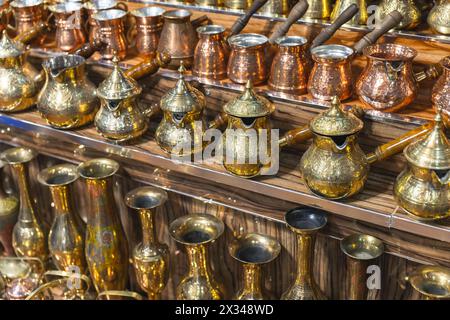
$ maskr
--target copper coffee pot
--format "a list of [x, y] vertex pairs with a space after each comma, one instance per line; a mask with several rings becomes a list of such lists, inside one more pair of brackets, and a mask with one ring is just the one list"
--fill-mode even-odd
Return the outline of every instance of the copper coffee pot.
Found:
[[450, 121], [450, 55], [441, 60], [441, 65], [443, 69], [443, 73], [437, 81], [433, 87], [432, 92], [432, 101], [435, 109], [441, 108], [444, 118], [448, 121]]
[[367, 47], [363, 51], [368, 61], [366, 67], [360, 75], [356, 83], [356, 92], [361, 101], [366, 105], [375, 109], [387, 112], [394, 112], [402, 109], [408, 105], [415, 99], [418, 89], [418, 82], [439, 76], [441, 69], [436, 65], [431, 65], [424, 70], [418, 73], [414, 73], [412, 63], [417, 54], [417, 51], [409, 47], [396, 44], [378, 44]]
[[98, 32], [101, 42], [108, 44], [101, 52], [102, 58], [110, 60], [116, 55], [121, 60], [125, 58], [127, 54], [128, 40], [125, 31], [125, 25], [124, 25], [127, 14], [127, 12], [119, 9], [110, 9], [106, 10], [102, 10], [94, 14], [93, 18], [99, 26]]
[[351, 66], [351, 62], [354, 56], [362, 52], [363, 48], [373, 43], [385, 33], [400, 22], [401, 16], [396, 10], [388, 15], [381, 23], [376, 26], [374, 30], [367, 34], [355, 44], [352, 48], [342, 45], [323, 45], [315, 47], [311, 50], [312, 57], [315, 62], [309, 78], [307, 87], [309, 92], [315, 99], [322, 100], [331, 100], [334, 96], [338, 96], [340, 100], [344, 100], [350, 97], [353, 91], [353, 80]]
[[[136, 27], [135, 46], [140, 56], [149, 57], [153, 57], [156, 53], [163, 24], [163, 18], [162, 16], [166, 9], [154, 6], [149, 7], [145, 7], [133, 10], [129, 13], [134, 17]], [[132, 36], [128, 37], [132, 39]]]
[[10, 16], [9, 3], [11, 1], [7, 0], [1, 0], [0, 3], [0, 32], [2, 32], [8, 25]]
[[[22, 34], [32, 29], [45, 22], [47, 16], [43, 0], [15, 0], [10, 3], [14, 16], [15, 26], [11, 29], [13, 29], [16, 35]], [[42, 35], [33, 41], [33, 44], [40, 45], [42, 44], [44, 39], [45, 39], [45, 35]]]
[[80, 47], [86, 42], [86, 37], [83, 30], [82, 7], [81, 3], [75, 2], [69, 2], [65, 3], [61, 3], [50, 6], [49, 9], [55, 17], [56, 31], [56, 49], [66, 52], [78, 49]]

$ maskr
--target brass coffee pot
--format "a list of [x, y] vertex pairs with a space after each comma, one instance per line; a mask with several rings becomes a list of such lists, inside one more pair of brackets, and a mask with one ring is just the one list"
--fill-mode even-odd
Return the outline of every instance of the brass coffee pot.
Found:
[[450, 14], [449, 16], [450, 8], [450, 0], [437, 0], [435, 5], [430, 12], [427, 17], [427, 21], [430, 26], [435, 32], [440, 33], [446, 35], [450, 35]]
[[176, 289], [176, 300], [222, 300], [225, 296], [225, 290], [222, 284], [217, 281], [212, 272], [208, 255], [208, 245], [219, 237], [224, 232], [224, 225], [222, 221], [216, 217], [209, 214], [188, 214], [177, 219], [170, 224], [169, 231], [170, 236], [178, 243], [185, 245], [188, 258], [188, 272], [181, 280]]
[[147, 131], [148, 125], [148, 119], [153, 113], [153, 109], [145, 109], [138, 103], [137, 99], [140, 94], [142, 89], [135, 79], [157, 72], [160, 66], [166, 66], [170, 61], [170, 56], [158, 53], [155, 58], [143, 62], [137, 65], [125, 72], [121, 70], [118, 64], [119, 60], [116, 56], [113, 60], [113, 70], [105, 80], [99, 84], [96, 94], [101, 99], [101, 104], [100, 109], [95, 116], [94, 122], [97, 130], [104, 137], [115, 141], [122, 142], [139, 137]]
[[[0, 255], [9, 256], [14, 256], [14, 250], [12, 246], [12, 234], [13, 228], [17, 221], [19, 205], [19, 200], [13, 195], [6, 193], [3, 183], [0, 183], [0, 244], [3, 250]], [[6, 164], [6, 163], [0, 160], [0, 174]], [[2, 182], [6, 180], [4, 175], [0, 175], [2, 179]]]
[[367, 6], [367, 0], [337, 0], [330, 17], [330, 21], [335, 21], [338, 16], [343, 12], [350, 6], [354, 4], [359, 8], [358, 12], [351, 20], [346, 23], [346, 25], [366, 25], [368, 17]]
[[142, 242], [137, 245], [133, 251], [133, 264], [137, 279], [140, 286], [147, 294], [149, 300], [157, 300], [161, 298], [161, 293], [166, 285], [168, 280], [169, 272], [169, 259], [170, 261], [169, 249], [167, 245], [159, 242], [156, 235], [156, 227], [154, 219], [155, 210], [166, 202], [168, 197], [167, 193], [163, 190], [148, 186], [137, 188], [129, 192], [125, 197], [125, 202], [127, 206], [137, 211], [140, 217], [142, 228]]
[[303, 16], [307, 19], [327, 19], [330, 17], [331, 11], [331, 0], [307, 0], [309, 5], [308, 11], [307, 11], [305, 16]]
[[400, 23], [395, 27], [398, 29], [413, 29], [420, 23], [421, 19], [421, 12], [414, 2], [414, 0], [381, 0], [376, 10], [375, 15], [376, 21], [380, 21], [384, 19], [388, 15], [395, 10], [399, 12], [403, 17]]
[[269, 236], [255, 233], [249, 233], [240, 236], [232, 241], [229, 247], [229, 253], [234, 259], [242, 263], [243, 269], [243, 286], [236, 294], [234, 299], [239, 300], [265, 300], [273, 297], [263, 291], [261, 268], [264, 265], [276, 259], [280, 253], [281, 249], [280, 243], [275, 239]]
[[423, 220], [434, 220], [443, 219], [450, 216], [450, 143], [445, 134], [440, 109], [436, 115], [434, 127], [431, 132], [424, 138], [411, 144], [405, 148], [404, 153], [408, 163], [407, 168], [398, 176], [394, 185], [394, 194], [398, 204], [414, 217]]
[[445, 300], [450, 298], [450, 268], [440, 266], [426, 265], [416, 268], [415, 270], [405, 277], [405, 281], [410, 283], [413, 288], [420, 294], [423, 300], [428, 300], [443, 299]]

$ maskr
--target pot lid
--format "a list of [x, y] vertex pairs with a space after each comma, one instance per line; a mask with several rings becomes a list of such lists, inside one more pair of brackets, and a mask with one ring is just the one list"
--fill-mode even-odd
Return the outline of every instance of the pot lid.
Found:
[[258, 117], [262, 117], [271, 114], [275, 109], [274, 105], [266, 98], [256, 94], [253, 89], [253, 84], [249, 79], [246, 84], [244, 92], [239, 96], [230, 101], [224, 106], [224, 110], [226, 113], [236, 117], [245, 118]]
[[435, 123], [434, 127], [430, 133], [422, 139], [414, 142], [405, 148], [404, 153], [407, 161], [419, 167], [424, 168], [438, 170], [445, 170], [450, 169], [450, 143], [445, 134], [443, 124], [441, 113], [439, 109], [435, 119]]
[[339, 100], [337, 96], [332, 99], [330, 108], [326, 111], [315, 117], [310, 123], [310, 127], [313, 132], [320, 135], [329, 136], [342, 136], [351, 135], [356, 133], [360, 131], [363, 127], [363, 121], [351, 113], [343, 111]]
[[179, 78], [175, 86], [166, 94], [162, 97], [160, 105], [161, 109], [166, 111], [175, 112], [189, 112], [198, 109], [203, 109], [205, 106], [205, 98], [203, 94], [198, 90], [193, 87], [185, 80], [184, 75], [186, 69], [181, 61], [178, 71], [179, 71]]
[[125, 75], [121, 69], [118, 64], [119, 59], [115, 56], [113, 59], [113, 69], [109, 76], [105, 80], [99, 84], [97, 91], [97, 96], [104, 99], [111, 100], [120, 100], [135, 96], [141, 93], [142, 89], [138, 83], [132, 78]]
[[2, 34], [2, 37], [0, 41], [0, 58], [5, 59], [3, 58], [16, 57], [22, 55], [25, 51], [25, 49], [23, 45], [19, 42], [17, 42], [11, 39], [8, 35], [5, 29]]

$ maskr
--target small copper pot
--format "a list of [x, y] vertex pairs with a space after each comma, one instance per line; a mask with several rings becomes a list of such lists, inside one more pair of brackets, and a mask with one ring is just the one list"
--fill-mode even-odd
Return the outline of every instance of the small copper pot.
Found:
[[0, 0], [0, 32], [1, 32], [5, 29], [8, 24], [9, 16], [9, 9], [8, 11], [9, 5], [9, 0]]
[[432, 99], [433, 105], [435, 109], [441, 108], [444, 115], [450, 120], [450, 56], [448, 56], [442, 59], [441, 64], [443, 68], [443, 73], [434, 86], [432, 92]]
[[[24, 33], [38, 26], [40, 23], [45, 22], [46, 17], [46, 13], [43, 0], [15, 0], [9, 4], [13, 11], [15, 23], [15, 31], [17, 35]], [[45, 36], [37, 37], [33, 44], [41, 44]]]
[[137, 32], [135, 40], [135, 46], [139, 54], [139, 55], [153, 57], [156, 53], [163, 25], [163, 18], [162, 16], [166, 9], [154, 6], [149, 7], [145, 7], [131, 11], [131, 15], [134, 17]]
[[219, 25], [208, 25], [197, 28], [197, 32], [199, 36], [199, 41], [196, 47], [194, 54], [193, 74], [198, 77], [203, 78], [217, 80], [225, 79], [227, 76], [227, 64], [229, 56], [229, 48], [224, 37], [225, 28]]
[[82, 7], [81, 3], [75, 2], [67, 2], [50, 6], [50, 10], [55, 17], [56, 31], [56, 35], [55, 39], [57, 48], [62, 51], [67, 52], [75, 50], [82, 46], [86, 41], [86, 37], [83, 30], [82, 13], [81, 14]]
[[333, 96], [338, 96], [342, 100], [349, 98], [352, 94], [352, 86], [353, 82], [352, 78], [351, 63], [354, 54], [354, 50], [349, 47], [341, 45], [324, 45], [315, 47], [311, 51], [312, 57], [315, 62], [308, 80], [308, 92], [315, 98], [321, 100], [331, 100]]
[[297, 36], [285, 36], [277, 39], [275, 42], [278, 48], [277, 52], [272, 63], [268, 84], [271, 89], [281, 92], [299, 95], [306, 93], [307, 83], [307, 71], [308, 61], [306, 55], [306, 45], [307, 41], [305, 38]]
[[266, 58], [269, 53], [269, 45], [268, 38], [263, 35], [251, 33], [235, 35], [229, 38], [228, 41], [231, 51], [227, 67], [227, 72], [229, 79], [236, 83], [244, 84], [250, 79], [254, 85], [260, 84], [267, 80], [269, 73], [269, 69], [268, 62]]
[[365, 105], [381, 111], [390, 112], [398, 111], [411, 103], [416, 98], [418, 87], [418, 82], [428, 78], [438, 77], [439, 71], [435, 66], [430, 66], [427, 70], [416, 74], [413, 71], [412, 61], [417, 56], [417, 50], [408, 47], [396, 44], [378, 44], [367, 47], [362, 51], [368, 60], [367, 65], [359, 77], [356, 84], [356, 92], [360, 99]]
[[115, 53], [120, 60], [126, 58], [128, 42], [125, 32], [124, 22], [127, 12], [117, 9], [109, 9], [107, 10], [103, 10], [95, 13], [94, 18], [98, 24], [99, 28], [99, 36], [103, 42], [107, 44], [106, 48], [103, 49], [101, 53], [103, 58], [110, 60], [114, 57]]

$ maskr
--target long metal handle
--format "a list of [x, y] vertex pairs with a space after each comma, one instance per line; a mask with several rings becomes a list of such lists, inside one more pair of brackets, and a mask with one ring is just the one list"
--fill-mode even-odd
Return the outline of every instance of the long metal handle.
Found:
[[308, 2], [305, 0], [300, 0], [292, 9], [289, 14], [289, 15], [285, 21], [275, 30], [269, 39], [269, 42], [272, 44], [279, 38], [285, 35], [293, 24], [303, 16], [306, 12], [309, 6]]
[[81, 47], [70, 53], [75, 54], [81, 56], [85, 58], [89, 58], [91, 56], [96, 52], [102, 50], [106, 45], [105, 43], [98, 39], [97, 39], [92, 43], [86, 43]]
[[156, 73], [160, 67], [164, 67], [168, 65], [171, 60], [171, 56], [166, 53], [161, 53], [157, 52], [156, 58], [152, 58], [138, 64], [125, 71], [125, 74], [137, 80], [145, 76]]
[[30, 42], [43, 33], [50, 26], [45, 22], [40, 22], [40, 23], [31, 29], [30, 30], [18, 35], [14, 38], [15, 41], [20, 42], [26, 44]]
[[255, 0], [249, 10], [237, 19], [231, 28], [230, 36], [240, 33], [242, 31], [249, 21], [253, 14], [257, 12], [264, 4], [268, 2], [268, 0]]

